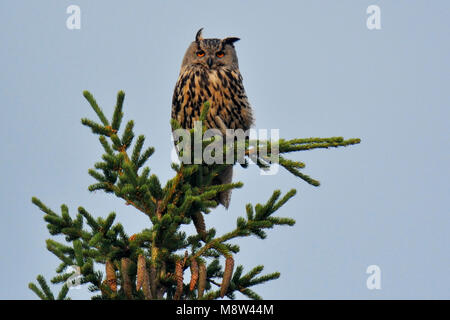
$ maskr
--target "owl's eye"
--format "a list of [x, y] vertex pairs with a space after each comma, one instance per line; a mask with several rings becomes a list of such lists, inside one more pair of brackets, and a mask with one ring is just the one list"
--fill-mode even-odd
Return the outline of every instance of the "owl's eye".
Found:
[[223, 56], [225, 55], [223, 51], [220, 51], [216, 53], [216, 56], [219, 58], [225, 57]]
[[197, 53], [196, 53], [198, 57], [202, 57], [206, 54], [205, 53], [204, 51], [197, 51]]

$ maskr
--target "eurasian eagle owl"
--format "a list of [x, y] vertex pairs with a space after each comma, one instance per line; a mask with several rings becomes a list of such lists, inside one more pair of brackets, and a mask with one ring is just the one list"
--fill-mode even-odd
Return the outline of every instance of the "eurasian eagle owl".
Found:
[[[210, 109], [206, 119], [207, 127], [219, 129], [224, 134], [226, 129], [241, 129], [245, 131], [249, 129], [253, 122], [252, 111], [245, 92], [238, 64], [238, 60], [234, 44], [240, 38], [230, 37], [223, 39], [204, 39], [202, 35], [202, 28], [197, 33], [195, 39], [188, 48], [183, 59], [179, 76], [174, 91], [172, 103], [172, 118], [177, 120], [183, 128], [189, 129], [193, 127], [195, 121], [199, 119], [201, 108], [204, 102], [209, 101]], [[231, 183], [232, 179], [232, 166], [230, 165], [217, 178], [217, 184]], [[228, 208], [232, 191], [221, 192], [218, 200], [222, 205]]]

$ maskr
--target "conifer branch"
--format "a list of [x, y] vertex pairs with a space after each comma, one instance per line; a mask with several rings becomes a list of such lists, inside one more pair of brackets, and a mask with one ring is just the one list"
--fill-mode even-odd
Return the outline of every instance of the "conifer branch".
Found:
[[[66, 300], [69, 289], [68, 281], [74, 273], [63, 273], [70, 266], [77, 266], [81, 274], [81, 284], [88, 284], [91, 292], [98, 292], [92, 299], [200, 299], [235, 298], [237, 291], [252, 299], [261, 299], [252, 287], [280, 277], [278, 272], [261, 275], [264, 266], [256, 266], [243, 276], [243, 266], [239, 265], [235, 268], [235, 255], [240, 249], [232, 240], [253, 235], [261, 239], [268, 238], [267, 230], [282, 225], [292, 226], [296, 223], [293, 218], [275, 216], [277, 211], [296, 194], [295, 188], [282, 195], [281, 190], [276, 190], [264, 204], [246, 204], [243, 216], [236, 218], [236, 228], [218, 237], [214, 228], [207, 229], [202, 215], [210, 213], [218, 204], [218, 196], [221, 192], [244, 187], [241, 182], [218, 184], [213, 181], [230, 164], [171, 164], [176, 174], [163, 188], [156, 174], [150, 174], [150, 168], [145, 165], [154, 152], [153, 146], [144, 148], [145, 136], [134, 134], [134, 120], [128, 120], [122, 130], [124, 92], [119, 90], [115, 107], [110, 121], [106, 116], [91, 93], [84, 91], [84, 95], [98, 118], [99, 123], [84, 117], [81, 122], [99, 136], [99, 141], [104, 153], [101, 158], [87, 173], [96, 181], [87, 188], [91, 191], [102, 190], [121, 199], [149, 217], [149, 225], [141, 232], [128, 237], [120, 223], [114, 223], [119, 214], [112, 212], [104, 218], [94, 216], [83, 207], [79, 207], [75, 216], [71, 215], [67, 206], [63, 204], [58, 214], [34, 196], [31, 201], [44, 213], [43, 218], [51, 235], [63, 235], [68, 245], [50, 239], [46, 241], [47, 249], [61, 261], [51, 282], [62, 286], [57, 298]], [[234, 153], [234, 159], [238, 159], [238, 150], [243, 147], [245, 158], [244, 168], [251, 160], [264, 170], [276, 163], [309, 184], [318, 186], [319, 182], [304, 173], [305, 163], [287, 158], [292, 152], [350, 146], [359, 143], [359, 139], [344, 139], [340, 136], [331, 138], [281, 139], [277, 142], [247, 139], [243, 142], [236, 141], [232, 146], [224, 146], [224, 155], [230, 152]], [[38, 276], [37, 281], [40, 287], [32, 282], [28, 287], [41, 299], [53, 300], [54, 296], [43, 276]], [[191, 137], [206, 130], [206, 119], [210, 106], [208, 102], [203, 105], [199, 119], [204, 123], [201, 128], [187, 130]], [[195, 224], [198, 233], [188, 236], [181, 230], [182, 225]], [[188, 284], [184, 284], [184, 270], [190, 267], [191, 277]], [[202, 152], [215, 140], [211, 138], [202, 142]], [[172, 129], [182, 128], [176, 120], [171, 120]], [[104, 264], [103, 272], [94, 270], [97, 264]], [[219, 261], [220, 257], [226, 258], [224, 268]], [[264, 147], [266, 154], [259, 153]]]

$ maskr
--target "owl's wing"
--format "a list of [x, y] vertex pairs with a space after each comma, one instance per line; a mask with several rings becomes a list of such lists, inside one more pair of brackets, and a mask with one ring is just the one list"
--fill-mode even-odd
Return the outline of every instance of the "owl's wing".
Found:
[[223, 95], [223, 100], [218, 111], [218, 114], [227, 128], [238, 129], [243, 129], [244, 131], [250, 128], [254, 121], [252, 110], [247, 97], [243, 84], [243, 79], [239, 71], [239, 70], [224, 69], [218, 71], [217, 75], [220, 81], [220, 89]]
[[[174, 91], [172, 99], [172, 110], [171, 115], [172, 119], [177, 120], [183, 128], [190, 128], [192, 114], [187, 112], [192, 111], [192, 106], [190, 106], [193, 102], [189, 88], [190, 86], [192, 90], [193, 83], [191, 82], [192, 76], [192, 72], [187, 69], [180, 73]], [[191, 108], [188, 110], [189, 106]]]

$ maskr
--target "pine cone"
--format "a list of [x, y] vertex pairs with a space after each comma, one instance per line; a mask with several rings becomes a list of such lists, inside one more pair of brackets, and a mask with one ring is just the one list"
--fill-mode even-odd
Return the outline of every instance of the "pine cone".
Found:
[[195, 288], [197, 281], [199, 277], [199, 270], [197, 262], [195, 259], [192, 259], [190, 267], [191, 275], [190, 287], [189, 287], [192, 292]]
[[221, 286], [220, 293], [221, 298], [223, 298], [228, 290], [232, 275], [234, 266], [234, 260], [232, 256], [228, 256], [226, 259], [225, 264], [225, 269]]
[[106, 274], [106, 278], [105, 282], [108, 286], [113, 292], [117, 292], [117, 282], [115, 270], [114, 265], [110, 260], [107, 260], [106, 263], [105, 268]]
[[175, 277], [177, 281], [177, 285], [175, 294], [174, 295], [174, 300], [179, 300], [182, 294], [183, 290], [183, 262], [180, 260], [179, 259], [176, 263], [175, 272]]
[[146, 266], [146, 262], [145, 258], [141, 253], [138, 257], [137, 272], [137, 276], [136, 291], [140, 290], [140, 288], [142, 287], [145, 277], [146, 272], [147, 274]]
[[198, 293], [198, 298], [201, 298], [203, 295], [206, 285], [207, 276], [207, 272], [206, 267], [204, 263], [200, 263], [199, 266], [199, 274]]
[[149, 276], [150, 288], [152, 291], [152, 296], [157, 296], [157, 286], [158, 288], [157, 281], [157, 269], [155, 265], [154, 264], [150, 264], [150, 272]]
[[144, 274], [144, 278], [142, 286], [144, 294], [146, 300], [152, 300], [153, 298], [150, 285], [150, 277], [148, 272], [145, 272]]
[[132, 284], [128, 274], [130, 265], [131, 263], [130, 259], [126, 258], [122, 258], [121, 263], [122, 284], [122, 287], [128, 299], [133, 299], [132, 290]]

